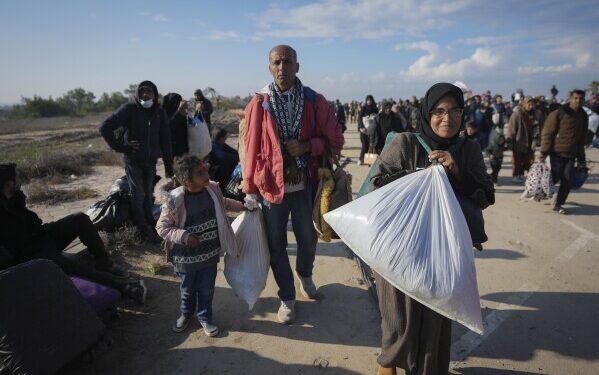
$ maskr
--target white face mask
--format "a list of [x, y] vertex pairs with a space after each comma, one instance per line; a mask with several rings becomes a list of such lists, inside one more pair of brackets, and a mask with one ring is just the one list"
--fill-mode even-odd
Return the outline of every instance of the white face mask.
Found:
[[140, 102], [141, 106], [147, 109], [151, 108], [153, 104], [153, 100], [151, 98], [150, 100], [144, 101], [145, 100], [140, 100]]

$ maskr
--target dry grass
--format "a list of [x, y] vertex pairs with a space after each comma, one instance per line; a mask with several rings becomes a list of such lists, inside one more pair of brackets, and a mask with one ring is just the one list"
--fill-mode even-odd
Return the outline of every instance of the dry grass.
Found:
[[77, 201], [97, 197], [98, 193], [90, 188], [84, 187], [80, 187], [73, 189], [57, 189], [49, 186], [45, 183], [40, 181], [35, 181], [28, 185], [27, 191], [28, 203], [35, 204], [56, 205], [61, 203]]
[[105, 233], [106, 237], [107, 249], [112, 252], [122, 253], [126, 251], [139, 245], [139, 241], [137, 229], [133, 226], [127, 226], [118, 229], [112, 233]]

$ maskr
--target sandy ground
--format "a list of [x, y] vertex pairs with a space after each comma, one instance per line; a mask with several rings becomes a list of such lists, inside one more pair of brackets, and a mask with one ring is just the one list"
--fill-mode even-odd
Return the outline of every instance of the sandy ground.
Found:
[[[276, 285], [271, 274], [261, 298], [251, 312], [234, 294], [219, 271], [214, 302], [214, 317], [222, 332], [217, 338], [206, 338], [195, 321], [183, 334], [172, 333], [170, 328], [178, 314], [178, 282], [169, 267], [156, 276], [144, 273], [145, 265], [163, 258], [158, 248], [146, 247], [131, 249], [119, 257], [147, 280], [150, 290], [146, 305], [140, 306], [126, 300], [120, 303], [121, 318], [107, 327], [113, 345], [99, 344], [92, 363], [74, 363], [63, 372], [74, 374], [277, 374], [375, 374], [380, 341], [380, 320], [376, 306], [361, 279], [361, 275], [344, 244], [336, 242], [318, 244], [314, 278], [321, 296], [316, 302], [299, 298], [297, 305], [297, 322], [287, 327], [276, 322], [278, 302]], [[475, 252], [479, 287], [486, 331], [483, 336], [476, 335], [454, 322], [452, 345], [452, 374], [599, 374], [599, 327], [597, 319], [599, 308], [599, 163], [584, 188], [572, 192], [566, 206], [572, 212], [568, 217], [555, 214], [547, 202], [519, 201], [522, 187], [512, 185], [509, 152], [501, 172], [496, 204], [484, 211], [489, 239], [483, 252]], [[359, 136], [351, 124], [343, 154], [350, 163], [346, 168], [353, 176], [353, 189], [357, 192], [368, 170], [355, 164], [359, 151]], [[117, 168], [104, 167], [91, 177], [90, 184], [104, 194], [114, 179], [123, 173]], [[88, 207], [90, 202], [85, 201], [59, 207], [36, 207], [47, 220]], [[289, 253], [293, 264], [295, 258], [295, 242], [289, 225]], [[587, 150], [587, 159], [599, 162], [599, 149]]]

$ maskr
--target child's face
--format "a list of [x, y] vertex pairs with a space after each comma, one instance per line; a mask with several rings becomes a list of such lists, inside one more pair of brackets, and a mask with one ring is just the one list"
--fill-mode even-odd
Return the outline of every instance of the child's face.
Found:
[[185, 181], [185, 187], [190, 190], [200, 190], [207, 186], [209, 182], [210, 177], [208, 172], [209, 168], [209, 164], [203, 161], [202, 160], [199, 164], [192, 169], [191, 179]]

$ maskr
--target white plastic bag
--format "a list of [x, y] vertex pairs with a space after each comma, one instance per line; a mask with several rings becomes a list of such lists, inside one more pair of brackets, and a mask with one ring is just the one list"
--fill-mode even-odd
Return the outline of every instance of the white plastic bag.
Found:
[[482, 335], [483, 327], [471, 239], [466, 220], [442, 166], [436, 166], [410, 174], [324, 215], [325, 219], [348, 246], [375, 271], [407, 295], [443, 315]]
[[212, 148], [212, 144], [211, 139], [207, 125], [198, 118], [194, 118], [193, 124], [188, 125], [187, 130], [188, 142], [189, 154], [198, 156], [203, 159], [211, 152]]
[[246, 302], [251, 310], [259, 297], [266, 284], [270, 265], [270, 258], [261, 209], [257, 209], [253, 211], [245, 211], [234, 220], [232, 227], [236, 235], [240, 253], [239, 257], [235, 257], [228, 254], [225, 255], [225, 261], [224, 274], [228, 283], [232, 288], [235, 294]]
[[362, 121], [367, 131], [368, 135], [372, 135], [374, 133], [376, 126], [376, 122], [375, 117], [376, 119], [376, 114], [372, 114], [362, 117]]

